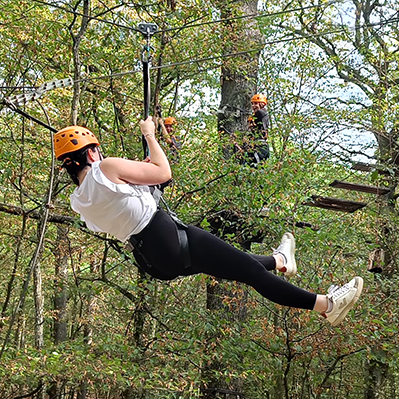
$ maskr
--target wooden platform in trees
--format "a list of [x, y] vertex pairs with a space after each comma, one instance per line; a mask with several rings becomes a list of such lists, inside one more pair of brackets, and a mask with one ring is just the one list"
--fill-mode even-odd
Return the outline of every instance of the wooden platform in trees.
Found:
[[303, 206], [304, 205], [326, 209], [331, 210], [352, 213], [359, 209], [363, 208], [367, 205], [366, 203], [346, 200], [338, 199], [336, 198], [324, 197], [316, 195], [312, 195], [308, 201], [303, 202]]
[[382, 165], [371, 164], [359, 162], [357, 163], [352, 165], [351, 169], [354, 170], [362, 171], [367, 172], [371, 172], [375, 170], [377, 170], [379, 174], [381, 174], [386, 175], [390, 173], [381, 166]]
[[389, 193], [391, 189], [384, 187], [379, 187], [360, 184], [355, 183], [351, 183], [337, 180], [335, 180], [329, 185], [332, 187], [336, 188], [340, 188], [348, 190], [369, 193], [379, 195], [384, 195]]

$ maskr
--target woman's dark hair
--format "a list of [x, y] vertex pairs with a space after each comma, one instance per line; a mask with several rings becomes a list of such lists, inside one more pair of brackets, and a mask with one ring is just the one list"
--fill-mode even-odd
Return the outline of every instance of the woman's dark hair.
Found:
[[76, 185], [79, 185], [78, 174], [83, 169], [88, 166], [91, 167], [91, 164], [87, 162], [87, 158], [88, 150], [90, 149], [94, 150], [98, 145], [92, 144], [84, 148], [77, 151], [71, 152], [64, 155], [62, 159], [63, 163], [61, 167], [66, 169], [66, 170]]

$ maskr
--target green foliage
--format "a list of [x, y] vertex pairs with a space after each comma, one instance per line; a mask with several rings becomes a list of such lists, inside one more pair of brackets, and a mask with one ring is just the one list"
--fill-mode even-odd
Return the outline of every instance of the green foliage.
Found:
[[[131, 392], [146, 398], [195, 398], [207, 382], [202, 374], [208, 365], [221, 365], [210, 370], [210, 375], [230, 386], [240, 380], [246, 397], [358, 398], [368, 385], [364, 369], [374, 362], [389, 365], [390, 382], [383, 392], [395, 391], [398, 340], [397, 293], [397, 213], [395, 209], [396, 165], [391, 156], [387, 175], [352, 171], [354, 133], [374, 133], [380, 146], [377, 155], [385, 155], [384, 138], [396, 143], [397, 89], [393, 83], [398, 51], [378, 50], [380, 29], [370, 36], [370, 47], [362, 46], [353, 58], [349, 45], [340, 45], [353, 34], [346, 27], [328, 35], [329, 41], [311, 34], [310, 28], [325, 32], [340, 29], [337, 17], [343, 8], [326, 3], [302, 9], [290, 3], [295, 12], [264, 16], [257, 21], [268, 44], [261, 56], [257, 87], [269, 97], [271, 159], [257, 168], [241, 165], [235, 156], [225, 159], [222, 149], [232, 144], [218, 133], [216, 110], [220, 91], [219, 70], [222, 53], [254, 50], [230, 39], [233, 25], [246, 31], [253, 18], [207, 25], [214, 18], [243, 16], [236, 9], [242, 2], [213, 4], [200, 1], [166, 2], [119, 3], [91, 1], [90, 21], [79, 45], [80, 64], [77, 71], [72, 49], [82, 21], [82, 3], [68, 1], [50, 6], [40, 2], [0, 2], [1, 76], [3, 97], [22, 93], [53, 79], [79, 76], [79, 87], [54, 90], [24, 107], [25, 111], [57, 128], [70, 123], [73, 94], [79, 93], [79, 121], [98, 134], [106, 155], [142, 158], [138, 121], [142, 113], [142, 79], [139, 60], [146, 40], [133, 29], [143, 20], [157, 23], [161, 31], [152, 37], [153, 59], [152, 86], [165, 114], [177, 116], [182, 145], [179, 162], [172, 163], [174, 182], [165, 192], [166, 200], [183, 220], [214, 232], [237, 247], [252, 241], [251, 252], [267, 254], [287, 229], [296, 235], [299, 272], [291, 282], [314, 292], [326, 292], [330, 283], [343, 283], [357, 274], [365, 278], [364, 294], [341, 328], [329, 328], [318, 314], [275, 306], [248, 287], [199, 275], [167, 282], [140, 280], [133, 260], [114, 250], [108, 237], [80, 230], [78, 222], [68, 224], [67, 241], [61, 244], [55, 224], [49, 223], [41, 258], [44, 304], [44, 347], [35, 345], [35, 306], [32, 282], [0, 360], [0, 398], [28, 394], [41, 384], [55, 384], [74, 395], [82, 383], [87, 384], [88, 397], [121, 397]], [[47, 130], [13, 113], [3, 113], [0, 118], [2, 155], [0, 161], [1, 203], [26, 211], [19, 214], [4, 211], [0, 215], [0, 343], [2, 347], [37, 245], [38, 223], [32, 211], [43, 209], [50, 179], [51, 137]], [[53, 301], [62, 278], [56, 269], [65, 255], [67, 266], [66, 340], [54, 345], [56, 314]], [[313, 194], [367, 202], [367, 208], [349, 215], [302, 205]], [[394, 188], [389, 208], [372, 194], [339, 190], [328, 186], [334, 179]], [[391, 258], [389, 276], [366, 273], [369, 252], [384, 245]], [[68, 196], [73, 188], [61, 173], [52, 203], [54, 214], [71, 217]], [[219, 298], [228, 312], [207, 311], [206, 285], [219, 284], [232, 294]], [[230, 58], [229, 69], [239, 71], [250, 58]], [[233, 315], [245, 297], [246, 318], [239, 320]], [[283, 4], [264, 4], [268, 12], [286, 10]], [[281, 32], [298, 35], [291, 41], [274, 40]], [[325, 51], [330, 40], [339, 53], [332, 55]], [[384, 26], [394, 34], [397, 22]], [[295, 224], [301, 221], [312, 226], [302, 229]], [[366, 152], [369, 141], [359, 148]], [[387, 154], [396, 155], [392, 145]], [[361, 76], [355, 73], [361, 63]]]

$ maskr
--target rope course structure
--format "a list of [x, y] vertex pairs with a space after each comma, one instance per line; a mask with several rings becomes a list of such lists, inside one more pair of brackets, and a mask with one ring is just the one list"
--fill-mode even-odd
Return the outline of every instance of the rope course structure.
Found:
[[50, 82], [45, 83], [35, 90], [29, 93], [25, 93], [11, 96], [6, 99], [8, 104], [13, 105], [19, 107], [26, 104], [27, 102], [36, 100], [42, 96], [46, 92], [58, 88], [62, 88], [70, 86], [74, 83], [71, 78], [66, 78], [64, 79], [54, 80]]
[[3, 112], [8, 112], [13, 111], [42, 126], [55, 133], [58, 130], [43, 122], [24, 111], [20, 109], [20, 107], [31, 101], [37, 100], [45, 93], [51, 90], [58, 88], [64, 88], [73, 85], [73, 80], [70, 78], [66, 78], [64, 79], [54, 80], [50, 82], [45, 83], [35, 90], [29, 93], [25, 93], [17, 95], [2, 99], [2, 103], [8, 108], [3, 108]]

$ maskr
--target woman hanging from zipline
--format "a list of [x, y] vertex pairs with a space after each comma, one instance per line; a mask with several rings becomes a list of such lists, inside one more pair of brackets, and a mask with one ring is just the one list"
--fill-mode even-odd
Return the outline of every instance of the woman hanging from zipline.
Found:
[[320, 313], [334, 326], [339, 325], [361, 295], [364, 280], [360, 277], [355, 277], [348, 283], [340, 287], [332, 285], [326, 295], [316, 294], [302, 289], [271, 273], [272, 270], [277, 270], [288, 276], [293, 276], [297, 270], [294, 256], [295, 242], [293, 235], [289, 233], [284, 234], [280, 244], [271, 256], [252, 255], [239, 250], [203, 229], [190, 225], [183, 227], [178, 219], [158, 207], [151, 188], [170, 179], [171, 171], [168, 160], [155, 137], [155, 126], [150, 116], [144, 121], [140, 121], [141, 131], [147, 143], [151, 158], [141, 162], [111, 157], [103, 158], [99, 148], [99, 142], [92, 132], [86, 128], [78, 126], [69, 126], [54, 134], [55, 155], [77, 186], [70, 198], [72, 209], [80, 214], [81, 218], [92, 231], [109, 233], [123, 242], [130, 242], [133, 247], [133, 253], [140, 268], [152, 276], [162, 280], [171, 280], [177, 277], [203, 273], [219, 278], [241, 282], [250, 285], [263, 296], [276, 303], [290, 307], [314, 310]]

